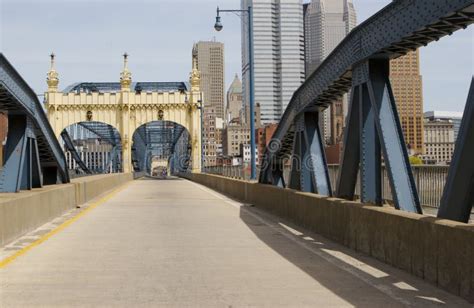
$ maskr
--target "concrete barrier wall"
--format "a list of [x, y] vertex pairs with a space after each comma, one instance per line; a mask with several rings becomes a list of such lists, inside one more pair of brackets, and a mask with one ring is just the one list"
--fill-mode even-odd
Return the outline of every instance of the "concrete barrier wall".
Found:
[[452, 293], [474, 302], [474, 225], [439, 219], [434, 217], [403, 212], [389, 207], [379, 207], [333, 198], [328, 198], [308, 193], [303, 193], [288, 189], [237, 180], [214, 175], [202, 174], [183, 174], [186, 178], [214, 189], [241, 201], [250, 204], [288, 220], [339, 243], [424, 279]]
[[23, 235], [37, 228], [79, 205], [83, 204], [133, 179], [133, 174], [107, 174], [80, 178], [72, 180], [70, 184], [52, 185], [30, 191], [23, 191], [19, 193], [12, 193], [0, 194], [0, 248]]

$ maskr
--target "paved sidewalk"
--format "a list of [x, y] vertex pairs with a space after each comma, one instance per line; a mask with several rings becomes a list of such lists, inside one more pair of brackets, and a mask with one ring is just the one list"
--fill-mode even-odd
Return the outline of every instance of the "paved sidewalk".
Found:
[[0, 307], [112, 307], [247, 307], [390, 307], [444, 305], [450, 307], [471, 307], [465, 301], [438, 289], [416, 278], [280, 221], [253, 208], [239, 204], [203, 187], [185, 180], [171, 178], [167, 180], [144, 179], [135, 181], [108, 201], [93, 209], [66, 228], [24, 254], [0, 270]]

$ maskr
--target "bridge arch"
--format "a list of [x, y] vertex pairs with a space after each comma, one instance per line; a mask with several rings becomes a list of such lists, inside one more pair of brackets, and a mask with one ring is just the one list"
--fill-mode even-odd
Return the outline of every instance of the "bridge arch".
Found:
[[107, 123], [96, 121], [81, 121], [67, 126], [60, 134], [65, 144], [66, 159], [69, 171], [78, 173], [81, 168], [83, 172], [90, 173], [114, 173], [122, 171], [122, 136], [117, 128]]
[[201, 115], [202, 95], [200, 88], [200, 74], [197, 68], [197, 62], [193, 60], [193, 68], [188, 82], [132, 82], [132, 75], [128, 68], [128, 55], [124, 54], [124, 65], [119, 82], [84, 82], [73, 84], [62, 91], [58, 91], [59, 75], [55, 68], [55, 56], [51, 54], [51, 64], [47, 79], [48, 89], [45, 95], [46, 106], [48, 117], [57, 137], [59, 137], [64, 128], [72, 124], [83, 121], [98, 121], [109, 124], [117, 129], [122, 137], [123, 161], [123, 172], [132, 172], [132, 137], [135, 131], [143, 124], [154, 121], [172, 121], [186, 128], [190, 135], [193, 159], [192, 172], [200, 172], [201, 142]]
[[168, 170], [172, 168], [175, 171], [187, 171], [190, 166], [192, 170], [195, 163], [192, 159], [191, 134], [188, 128], [176, 122], [167, 120], [157, 120], [148, 122], [141, 125], [132, 133], [132, 164], [135, 170], [146, 171], [151, 174], [153, 170], [153, 161], [160, 160]]

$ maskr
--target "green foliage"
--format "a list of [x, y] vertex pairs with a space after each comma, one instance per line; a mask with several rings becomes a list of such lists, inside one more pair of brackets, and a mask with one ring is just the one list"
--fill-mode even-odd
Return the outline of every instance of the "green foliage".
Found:
[[422, 165], [423, 163], [422, 159], [417, 156], [410, 156], [409, 159], [410, 164], [413, 165]]

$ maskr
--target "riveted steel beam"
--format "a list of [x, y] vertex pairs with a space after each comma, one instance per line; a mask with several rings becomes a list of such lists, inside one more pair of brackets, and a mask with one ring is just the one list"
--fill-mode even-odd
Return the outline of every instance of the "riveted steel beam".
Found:
[[438, 213], [438, 217], [467, 223], [469, 221], [474, 201], [474, 132], [474, 77], [471, 82], [471, 86], [465, 108], [462, 122], [456, 143], [455, 150], [441, 201], [440, 207]]
[[8, 131], [7, 142], [5, 148], [5, 160], [3, 168], [0, 171], [0, 192], [17, 192], [23, 189], [30, 189], [42, 186], [42, 171], [41, 171], [36, 138], [32, 121], [25, 115], [8, 114]]
[[394, 201], [396, 208], [406, 211], [418, 213], [422, 213], [417, 191], [415, 184], [411, 167], [397, 110], [394, 97], [389, 80], [389, 60], [385, 59], [376, 59], [374, 60], [369, 60], [365, 65], [369, 72], [369, 79], [367, 85], [378, 134], [388, 175]]
[[339, 168], [338, 180], [336, 196], [343, 199], [354, 200], [355, 190], [357, 179], [357, 174], [359, 169], [360, 157], [360, 101], [361, 85], [355, 85], [351, 92], [351, 97], [349, 103], [348, 115], [346, 119], [346, 123], [344, 131], [344, 141], [343, 152], [341, 162], [341, 168]]

